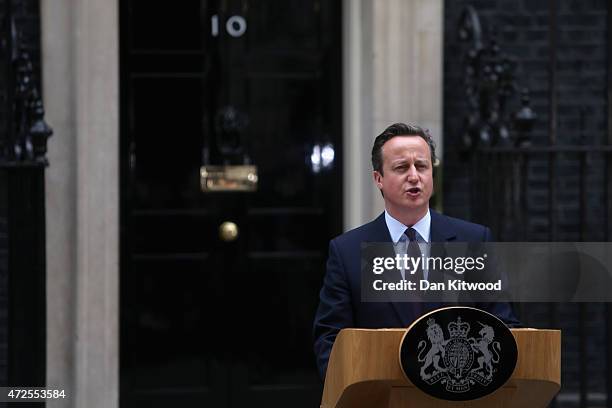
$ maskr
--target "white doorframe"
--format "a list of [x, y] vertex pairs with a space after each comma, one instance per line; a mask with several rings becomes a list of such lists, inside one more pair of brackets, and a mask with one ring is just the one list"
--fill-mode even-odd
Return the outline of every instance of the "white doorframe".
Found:
[[344, 210], [344, 229], [348, 230], [369, 221], [378, 215], [384, 208], [381, 196], [372, 183], [370, 153], [374, 138], [389, 125], [396, 122], [408, 122], [415, 123], [430, 129], [437, 145], [437, 154], [441, 159], [443, 146], [442, 124], [443, 42], [443, 0], [343, 0], [343, 126], [344, 180], [343, 184]]
[[54, 129], [54, 136], [50, 139], [48, 156], [50, 165], [46, 173], [47, 265], [47, 383], [52, 387], [65, 388], [69, 398], [46, 403], [50, 407], [69, 407], [112, 408], [118, 405], [119, 235], [119, 135], [118, 112], [119, 107], [118, 60], [119, 41], [118, 2], [105, 0], [55, 0], [41, 2], [42, 61], [43, 93], [47, 121]]

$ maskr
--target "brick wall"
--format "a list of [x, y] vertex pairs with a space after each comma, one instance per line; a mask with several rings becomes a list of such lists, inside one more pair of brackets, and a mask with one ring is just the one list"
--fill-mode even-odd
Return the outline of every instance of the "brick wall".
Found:
[[[444, 90], [444, 129], [445, 151], [444, 207], [447, 214], [473, 219], [480, 216], [472, 213], [470, 191], [469, 157], [460, 154], [460, 141], [463, 119], [467, 109], [463, 77], [463, 54], [468, 46], [458, 40], [457, 27], [461, 11], [468, 4], [475, 6], [481, 18], [485, 38], [490, 38], [494, 28], [502, 50], [518, 59], [517, 78], [518, 86], [527, 86], [531, 91], [531, 105], [538, 115], [532, 134], [534, 144], [547, 144], [549, 135], [550, 86], [549, 63], [549, 9], [547, 0], [471, 1], [458, 0], [445, 3]], [[557, 114], [558, 144], [600, 143], [606, 139], [607, 126], [606, 77], [607, 39], [607, 2], [603, 0], [581, 1], [559, 0], [558, 6], [557, 85], [555, 89], [558, 100]], [[560, 228], [561, 240], [579, 240], [578, 215], [579, 160], [577, 155], [560, 156], [558, 169], [559, 179], [556, 213]], [[547, 224], [547, 208], [548, 166], [546, 157], [532, 162], [529, 171], [529, 200], [530, 234], [545, 240], [547, 229], [537, 228]], [[597, 226], [603, 216], [602, 177], [601, 156], [591, 155], [587, 160], [588, 226]], [[604, 237], [601, 229], [592, 239]], [[518, 98], [514, 99], [511, 109], [518, 107]]]
[[[538, 115], [532, 134], [534, 145], [548, 145], [550, 116], [549, 31], [549, 0], [453, 0], [445, 2], [444, 73], [444, 210], [450, 215], [486, 223], [487, 217], [473, 207], [471, 156], [462, 151], [460, 144], [463, 119], [467, 109], [463, 77], [463, 54], [469, 45], [460, 42], [457, 33], [460, 14], [467, 4], [474, 6], [479, 14], [486, 39], [495, 31], [502, 51], [512, 55], [518, 59], [517, 81], [520, 86], [527, 86], [531, 92], [531, 105]], [[607, 114], [607, 62], [609, 45], [607, 39], [609, 4], [604, 0], [558, 0], [557, 83], [554, 90], [558, 99], [557, 114], [558, 144], [600, 144], [606, 142], [608, 125]], [[563, 381], [561, 406], [578, 406], [572, 400], [577, 394], [580, 381], [585, 381], [593, 399], [605, 394], [607, 341], [605, 337], [605, 310], [602, 304], [584, 304], [582, 325], [580, 325], [580, 306], [576, 304], [551, 305], [531, 304], [523, 306], [521, 318], [526, 324], [538, 327], [554, 327], [563, 329]], [[584, 186], [586, 190], [586, 218], [584, 222], [585, 236], [580, 234], [580, 163], [578, 154], [566, 154], [559, 157], [556, 170], [558, 176], [556, 202], [553, 212], [558, 222], [558, 233], [555, 240], [572, 241], [600, 241], [605, 239], [603, 158], [599, 153], [587, 156]], [[550, 240], [548, 192], [550, 182], [548, 174], [548, 158], [544, 155], [531, 161], [528, 168], [526, 218], [527, 240], [542, 241]], [[579, 371], [581, 361], [587, 361], [587, 374], [581, 377]], [[586, 343], [587, 355], [579, 354], [581, 337]], [[491, 172], [481, 163], [475, 163], [484, 172]], [[511, 110], [518, 108], [518, 97], [511, 106]], [[502, 212], [503, 201], [496, 208]], [[506, 241], [516, 237], [505, 236]]]

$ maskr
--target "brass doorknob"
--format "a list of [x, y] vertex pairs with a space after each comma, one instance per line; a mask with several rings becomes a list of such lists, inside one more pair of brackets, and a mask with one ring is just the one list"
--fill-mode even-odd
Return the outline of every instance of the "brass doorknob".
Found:
[[223, 241], [227, 242], [231, 242], [237, 239], [239, 234], [239, 230], [237, 226], [234, 222], [226, 221], [221, 224], [219, 228], [219, 236]]

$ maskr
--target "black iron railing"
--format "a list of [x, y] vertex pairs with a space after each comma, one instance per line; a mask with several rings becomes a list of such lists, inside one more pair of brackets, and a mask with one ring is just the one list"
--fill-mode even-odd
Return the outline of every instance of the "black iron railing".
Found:
[[38, 86], [34, 80], [34, 73], [31, 56], [26, 50], [22, 40], [22, 33], [16, 23], [13, 11], [13, 1], [6, 1], [2, 22], [2, 51], [5, 68], [5, 84], [6, 104], [5, 109], [7, 120], [3, 132], [0, 132], [0, 166], [47, 165], [47, 140], [52, 134], [52, 130], [44, 120], [44, 108]]
[[[2, 116], [0, 123], [0, 386], [44, 386], [46, 375], [46, 304], [45, 183], [44, 170], [48, 163], [46, 157], [47, 141], [53, 130], [44, 122], [44, 111], [40, 93], [35, 78], [31, 56], [26, 50], [38, 50], [36, 36], [28, 37], [26, 45], [18, 23], [28, 20], [22, 15], [18, 19], [13, 11], [25, 9], [23, 0], [8, 0], [0, 3], [0, 112]], [[32, 31], [38, 31], [35, 20], [22, 25]]]
[[[549, 4], [549, 45], [548, 72], [549, 80], [547, 140], [540, 147], [531, 142], [529, 132], [537, 116], [529, 107], [528, 91], [522, 91], [521, 107], [512, 114], [509, 105], [510, 98], [518, 88], [514, 74], [516, 60], [503, 54], [494, 38], [486, 47], [476, 10], [468, 6], [462, 15], [459, 32], [460, 38], [471, 43], [465, 54], [465, 82], [469, 111], [465, 119], [463, 146], [471, 164], [471, 210], [475, 221], [491, 226], [499, 241], [609, 241], [612, 237], [612, 49], [612, 14], [608, 9], [607, 106], [608, 126], [606, 138], [599, 143], [562, 145], [558, 137], [558, 90], [557, 58], [558, 40], [557, 1], [551, 0]], [[551, 304], [517, 304], [523, 323], [539, 327], [561, 328], [564, 332], [562, 391], [551, 406], [574, 407], [604, 406], [612, 408], [612, 306], [608, 304]], [[580, 129], [584, 129], [582, 110]]]

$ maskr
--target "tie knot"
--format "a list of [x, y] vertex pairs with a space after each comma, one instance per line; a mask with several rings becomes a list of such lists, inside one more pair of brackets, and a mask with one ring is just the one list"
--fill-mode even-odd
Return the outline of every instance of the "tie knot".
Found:
[[416, 230], [413, 228], [411, 227], [406, 229], [405, 233], [411, 242], [412, 241], [416, 241]]

